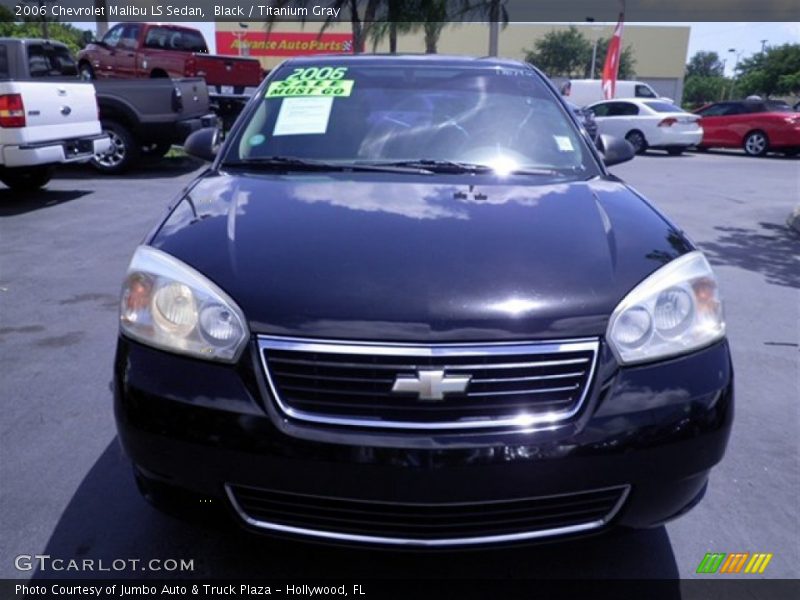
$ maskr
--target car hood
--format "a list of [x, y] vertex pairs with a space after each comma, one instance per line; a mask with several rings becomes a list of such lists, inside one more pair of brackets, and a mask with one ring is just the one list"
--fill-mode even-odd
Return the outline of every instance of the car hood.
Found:
[[565, 338], [602, 335], [614, 307], [636, 284], [661, 265], [692, 249], [684, 237], [633, 191], [617, 180], [598, 178], [585, 182], [558, 183], [531, 177], [512, 177], [499, 184], [491, 177], [454, 175], [308, 174], [211, 173], [198, 180], [149, 240], [151, 244], [191, 265], [224, 289], [241, 306], [253, 332], [306, 337], [395, 341], [479, 341]]

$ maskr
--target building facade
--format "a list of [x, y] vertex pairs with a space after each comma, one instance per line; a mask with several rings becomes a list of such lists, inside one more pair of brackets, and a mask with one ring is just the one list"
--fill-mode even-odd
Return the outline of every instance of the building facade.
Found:
[[[336, 23], [319, 35], [320, 23], [308, 23], [304, 25], [295, 22], [277, 23], [268, 34], [264, 24], [250, 22], [245, 29], [237, 23], [219, 22], [216, 26], [216, 52], [223, 54], [241, 54], [257, 57], [267, 71], [290, 56], [320, 53], [351, 53], [353, 48], [350, 23]], [[660, 94], [677, 100], [681, 98], [690, 31], [690, 27], [674, 26], [626, 24], [623, 36], [623, 47], [631, 46], [635, 63], [636, 78], [649, 84]], [[486, 23], [454, 23], [444, 27], [438, 42], [437, 51], [442, 54], [485, 56], [488, 52], [489, 28]], [[536, 41], [551, 31], [568, 28], [568, 24], [532, 23], [511, 23], [499, 32], [499, 56], [523, 60], [528, 49], [533, 49]], [[425, 51], [424, 33], [417, 33], [398, 36], [398, 53], [420, 53]], [[613, 25], [587, 23], [576, 25], [589, 41], [611, 37]], [[389, 52], [388, 41], [384, 41], [374, 49], [378, 52]], [[368, 42], [367, 51], [374, 50]]]

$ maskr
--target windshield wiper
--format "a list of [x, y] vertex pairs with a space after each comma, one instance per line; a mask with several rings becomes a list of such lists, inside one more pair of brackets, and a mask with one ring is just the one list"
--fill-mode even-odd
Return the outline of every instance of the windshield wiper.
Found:
[[422, 168], [439, 173], [482, 173], [494, 170], [487, 165], [436, 159], [413, 159], [411, 160], [389, 161], [360, 162], [357, 164], [366, 164], [376, 166], [409, 167]]
[[240, 167], [283, 170], [330, 171], [370, 171], [419, 174], [433, 174], [433, 171], [422, 167], [400, 165], [364, 164], [348, 162], [344, 163], [330, 162], [314, 159], [308, 159], [290, 156], [268, 156], [264, 157], [251, 157], [234, 161], [227, 161], [222, 163], [222, 167]]
[[[473, 173], [478, 174], [500, 172], [505, 171], [490, 165], [438, 159], [417, 159], [385, 162], [371, 162], [367, 164], [373, 165], [422, 168], [439, 173]], [[519, 167], [508, 169], [505, 173], [519, 175], [552, 176], [562, 175], [559, 171], [552, 169]]]

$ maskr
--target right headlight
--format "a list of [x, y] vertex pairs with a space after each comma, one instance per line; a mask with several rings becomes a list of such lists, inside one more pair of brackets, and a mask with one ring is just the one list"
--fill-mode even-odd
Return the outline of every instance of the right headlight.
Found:
[[652, 274], [639, 284], [621, 301], [612, 314], [605, 337], [622, 365], [656, 360], [693, 351], [722, 338], [725, 334], [725, 324], [716, 279], [704, 255], [698, 251], [692, 251], [670, 262]]
[[122, 291], [120, 321], [122, 332], [143, 343], [165, 350], [208, 360], [236, 362], [249, 338], [249, 334], [244, 315], [238, 306], [226, 293], [200, 273], [174, 257], [150, 246], [139, 246], [132, 259]]

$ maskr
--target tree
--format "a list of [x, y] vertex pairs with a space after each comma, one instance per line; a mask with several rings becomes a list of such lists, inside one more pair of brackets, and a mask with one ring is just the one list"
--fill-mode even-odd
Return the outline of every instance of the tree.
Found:
[[[329, 0], [327, 7], [335, 9], [337, 15], [343, 10], [350, 20], [353, 37], [353, 53], [360, 53], [364, 51], [366, 40], [370, 38], [371, 32], [378, 22], [378, 15], [388, 13], [387, 7], [390, 0]], [[289, 8], [306, 8], [313, 3], [309, 0], [275, 0], [270, 4], [274, 9]], [[320, 36], [339, 18], [330, 16], [322, 24], [319, 31]], [[280, 18], [276, 15], [270, 15], [266, 20], [266, 28], [268, 33]], [[305, 23], [306, 19], [301, 17], [300, 22]]]
[[[633, 53], [632, 47], [629, 45], [623, 48], [620, 54], [618, 73], [618, 79], [623, 80], [635, 78], [635, 72], [634, 67], [636, 62]], [[606, 58], [608, 46], [610, 42], [610, 38], [607, 38], [598, 40], [597, 50], [595, 60], [595, 73], [601, 75], [602, 73]], [[591, 73], [591, 62], [592, 52], [589, 52], [586, 59], [587, 67], [585, 71], [585, 77], [589, 77]]]
[[[541, 68], [549, 77], [589, 77], [591, 72], [591, 64], [593, 52], [593, 44], [574, 26], [570, 26], [567, 30], [549, 31], [544, 37], [536, 41], [534, 45], [534, 50], [526, 50], [525, 60]], [[629, 79], [635, 76], [634, 67], [635, 61], [630, 44], [621, 51], [618, 75], [618, 79]], [[595, 69], [595, 73], [601, 73], [604, 65], [608, 46], [610, 38], [598, 40]]]
[[741, 61], [737, 67], [737, 89], [738, 93], [745, 96], [755, 94], [767, 97], [776, 94], [800, 94], [800, 44], [785, 44], [781, 46], [768, 48], [765, 52], [761, 52]]
[[561, 76], [568, 77], [582, 76], [586, 72], [587, 56], [591, 57], [592, 45], [575, 26], [570, 26], [567, 30], [549, 31], [545, 36], [535, 42], [533, 50], [525, 49], [525, 60], [535, 65], [551, 77]]
[[700, 51], [695, 53], [686, 67], [686, 77], [696, 76], [701, 77], [724, 77], [724, 65], [719, 56], [716, 52], [704, 51]]
[[370, 38], [373, 44], [373, 51], [382, 40], [389, 37], [390, 52], [396, 53], [396, 39], [397, 33], [408, 33], [423, 30], [425, 39], [426, 53], [436, 53], [438, 41], [442, 31], [449, 18], [453, 17], [457, 13], [451, 12], [452, 4], [445, 0], [386, 0], [385, 9], [376, 15], [376, 20], [370, 32]]
[[[14, 21], [14, 16], [4, 7], [0, 7], [0, 37], [35, 38], [39, 38], [43, 36], [41, 20], [32, 20]], [[71, 52], [75, 52], [84, 46], [84, 32], [70, 24], [48, 21], [48, 39], [59, 41], [67, 45]]]
[[722, 100], [726, 91], [730, 85], [730, 80], [720, 76], [712, 76], [690, 75], [684, 80], [683, 97], [683, 103], [695, 106], [717, 101]]
[[462, 0], [462, 8], [457, 12], [461, 15], [479, 20], [484, 20], [489, 22], [489, 42], [488, 55], [493, 56], [497, 55], [499, 39], [498, 33], [501, 26], [504, 27], [509, 23], [509, 16], [505, 5], [508, 0], [478, 0], [474, 3], [469, 0]]

